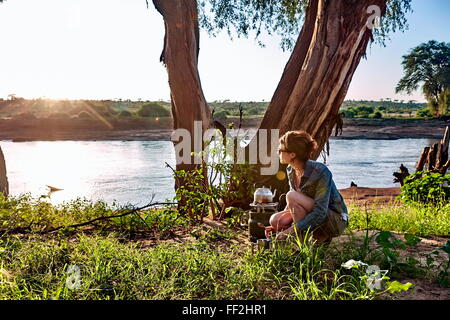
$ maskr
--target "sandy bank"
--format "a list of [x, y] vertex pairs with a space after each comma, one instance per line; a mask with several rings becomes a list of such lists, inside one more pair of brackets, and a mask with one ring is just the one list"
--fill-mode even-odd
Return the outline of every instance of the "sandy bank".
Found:
[[[125, 120], [112, 120], [107, 124], [102, 122], [90, 120], [56, 120], [40, 119], [38, 120], [0, 120], [0, 140], [27, 141], [83, 140], [128, 140], [137, 141], [160, 140], [170, 140], [172, 124], [171, 119]], [[332, 136], [332, 139], [389, 139], [418, 138], [441, 139], [446, 126], [450, 124], [434, 119], [430, 120], [420, 119], [408, 119], [344, 119], [344, 128], [342, 136], [336, 137]], [[249, 130], [250, 136], [259, 125], [260, 120], [254, 120], [244, 120], [243, 125], [244, 130]]]
[[386, 203], [396, 201], [395, 199], [400, 193], [400, 187], [382, 188], [356, 187], [352, 187], [348, 188], [339, 190], [346, 203], [364, 204], [366, 202], [370, 204], [373, 203]]

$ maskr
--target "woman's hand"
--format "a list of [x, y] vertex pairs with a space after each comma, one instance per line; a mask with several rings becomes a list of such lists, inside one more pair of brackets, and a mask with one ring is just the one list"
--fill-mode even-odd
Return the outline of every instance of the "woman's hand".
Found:
[[271, 226], [267, 226], [269, 227], [265, 227], [265, 235], [267, 239], [271, 239], [270, 238], [272, 234], [275, 230], [275, 228]]

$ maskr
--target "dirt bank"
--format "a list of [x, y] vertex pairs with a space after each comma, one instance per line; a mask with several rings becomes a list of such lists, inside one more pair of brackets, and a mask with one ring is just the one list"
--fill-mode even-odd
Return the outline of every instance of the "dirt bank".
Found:
[[395, 199], [400, 193], [400, 187], [382, 188], [355, 187], [354, 187], [339, 190], [346, 203], [363, 204], [367, 202], [369, 204], [375, 203], [386, 204], [390, 202], [395, 202], [399, 201]]
[[[0, 120], [0, 140], [27, 141], [82, 140], [170, 140], [172, 124], [172, 119], [168, 118], [154, 119], [115, 119], [104, 121], [84, 119], [64, 119], [60, 120], [50, 119], [18, 120]], [[386, 139], [419, 138], [441, 139], [445, 130], [446, 125], [450, 124], [437, 120], [405, 119], [344, 119], [344, 126], [343, 135], [331, 139]], [[244, 120], [243, 128], [249, 129], [250, 136], [259, 125], [260, 119]], [[228, 119], [225, 124], [234, 121]]]

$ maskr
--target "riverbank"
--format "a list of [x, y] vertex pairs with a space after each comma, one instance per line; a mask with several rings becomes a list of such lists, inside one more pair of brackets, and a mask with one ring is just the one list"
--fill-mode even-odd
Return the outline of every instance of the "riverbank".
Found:
[[[172, 131], [172, 118], [156, 118], [154, 119], [105, 120], [75, 119], [62, 120], [48, 119], [20, 120], [0, 120], [0, 140], [25, 141], [43, 141], [76, 140], [88, 141], [103, 140], [142, 141], [169, 141]], [[332, 136], [331, 139], [387, 139], [392, 140], [410, 138], [418, 138], [441, 139], [445, 129], [450, 124], [434, 119], [405, 119], [344, 119], [343, 135], [336, 137]], [[259, 125], [261, 119], [243, 120], [242, 126], [251, 135]], [[224, 122], [225, 125], [234, 121], [229, 119]]]
[[364, 205], [365, 203], [372, 204], [391, 204], [395, 202], [400, 202], [395, 199], [400, 193], [400, 187], [381, 188], [359, 187], [352, 187], [348, 188], [339, 190], [346, 203], [350, 203], [358, 205]]

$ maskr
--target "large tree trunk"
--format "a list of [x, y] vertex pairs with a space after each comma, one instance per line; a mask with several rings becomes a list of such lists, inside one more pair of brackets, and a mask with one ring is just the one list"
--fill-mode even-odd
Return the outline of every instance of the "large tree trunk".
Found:
[[[305, 130], [315, 138], [319, 145], [318, 151], [312, 158], [317, 159], [331, 134], [334, 126], [339, 120], [339, 109], [344, 100], [355, 71], [366, 51], [368, 44], [372, 38], [372, 30], [366, 26], [370, 16], [367, 10], [370, 5], [378, 5], [383, 16], [386, 10], [386, 0], [311, 0], [307, 9], [303, 27], [289, 61], [286, 66], [284, 72], [261, 124], [261, 129], [280, 129], [280, 135], [291, 130]], [[261, 181], [281, 191], [287, 191], [287, 181], [274, 178], [261, 176]], [[284, 166], [279, 169], [284, 171]]]
[[[191, 135], [191, 153], [203, 147], [200, 137], [194, 135], [194, 125], [194, 121], [201, 121], [201, 128], [203, 132], [212, 126], [212, 120], [211, 113], [204, 96], [198, 71], [199, 35], [197, 4], [196, 0], [153, 0], [154, 5], [164, 18], [165, 30], [164, 48], [160, 60], [166, 65], [171, 93], [172, 111], [174, 122], [174, 129], [186, 129]], [[177, 160], [176, 170], [192, 170], [201, 164], [195, 162], [195, 158], [189, 155], [190, 163], [179, 163], [185, 154], [176, 154]], [[176, 181], [176, 187], [182, 182]], [[175, 146], [178, 141], [174, 141]]]
[[6, 166], [4, 156], [0, 146], [0, 193], [4, 195], [4, 196], [8, 196], [9, 192], [9, 186], [7, 176]]
[[[197, 4], [197, 0], [153, 0], [154, 5], [163, 17], [165, 26], [164, 48], [160, 58], [167, 68], [171, 96], [172, 112], [175, 134], [172, 138], [175, 147], [176, 165], [176, 170], [192, 171], [203, 166], [202, 158], [198, 156], [192, 156], [191, 152], [199, 153], [204, 149], [203, 132], [213, 126], [211, 112], [204, 96], [198, 71], [199, 39], [200, 41]], [[183, 196], [178, 202], [178, 210], [191, 217], [202, 221], [203, 216], [207, 215], [209, 206], [205, 203], [201, 212], [193, 212], [194, 208], [188, 208], [186, 204], [187, 200]], [[186, 184], [185, 178], [175, 177], [175, 190]], [[205, 192], [208, 185], [206, 167], [203, 168]], [[190, 134], [190, 138], [176, 134], [181, 128]], [[178, 149], [177, 145], [184, 146]]]
[[[339, 120], [338, 114], [354, 73], [372, 37], [372, 31], [366, 26], [371, 14], [366, 12], [370, 5], [377, 5], [384, 16], [387, 0], [310, 0], [302, 30], [263, 120], [259, 129], [280, 129], [280, 134], [293, 130], [307, 130], [319, 143], [319, 150], [312, 158], [317, 159], [331, 134], [334, 126]], [[210, 112], [203, 94], [197, 68], [199, 45], [199, 38], [197, 4], [195, 0], [153, 0], [155, 6], [164, 18], [166, 31], [164, 50], [161, 58], [168, 70], [172, 99], [172, 109], [175, 129], [185, 128], [193, 135], [194, 129], [193, 122], [197, 120], [202, 121], [203, 130], [212, 126]], [[280, 175], [276, 176], [261, 176], [260, 181], [281, 191], [287, 190], [287, 180]], [[196, 165], [177, 165], [177, 169], [193, 169]], [[271, 139], [269, 135], [268, 145]]]

